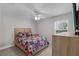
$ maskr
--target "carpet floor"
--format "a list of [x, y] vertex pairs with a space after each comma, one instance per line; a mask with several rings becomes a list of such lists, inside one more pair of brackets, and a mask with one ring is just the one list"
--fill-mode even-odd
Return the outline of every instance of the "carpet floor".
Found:
[[[18, 48], [14, 46], [9, 48], [8, 48], [0, 51], [0, 56], [25, 56], [24, 52]], [[46, 48], [41, 51], [34, 56], [52, 56], [52, 45], [48, 45], [50, 46]]]

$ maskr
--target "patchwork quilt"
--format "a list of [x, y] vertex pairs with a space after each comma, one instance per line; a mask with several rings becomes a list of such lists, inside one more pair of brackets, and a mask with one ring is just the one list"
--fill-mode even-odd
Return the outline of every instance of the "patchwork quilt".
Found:
[[16, 35], [16, 39], [17, 43], [18, 43], [22, 45], [26, 52], [27, 57], [28, 56], [31, 55], [39, 49], [43, 47], [44, 46], [46, 46], [46, 48], [49, 44], [47, 37], [43, 35], [37, 34], [33, 34], [25, 32], [20, 32]]

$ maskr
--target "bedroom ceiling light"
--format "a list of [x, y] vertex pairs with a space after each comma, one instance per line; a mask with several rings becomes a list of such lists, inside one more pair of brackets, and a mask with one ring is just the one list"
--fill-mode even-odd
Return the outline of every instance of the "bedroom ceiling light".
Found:
[[36, 21], [40, 20], [40, 15], [35, 15], [35, 21]]

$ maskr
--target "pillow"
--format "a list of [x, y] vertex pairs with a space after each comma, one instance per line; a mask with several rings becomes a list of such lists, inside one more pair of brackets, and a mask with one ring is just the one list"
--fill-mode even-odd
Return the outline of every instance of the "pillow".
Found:
[[32, 35], [31, 33], [27, 32], [26, 33], [27, 38], [28, 37]]

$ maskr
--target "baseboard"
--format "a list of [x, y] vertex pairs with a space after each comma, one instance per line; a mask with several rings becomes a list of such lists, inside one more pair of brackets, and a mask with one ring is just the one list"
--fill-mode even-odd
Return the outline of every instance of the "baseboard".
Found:
[[0, 51], [1, 50], [14, 46], [14, 44], [9, 44], [11, 45], [6, 45], [2, 47], [0, 47]]

